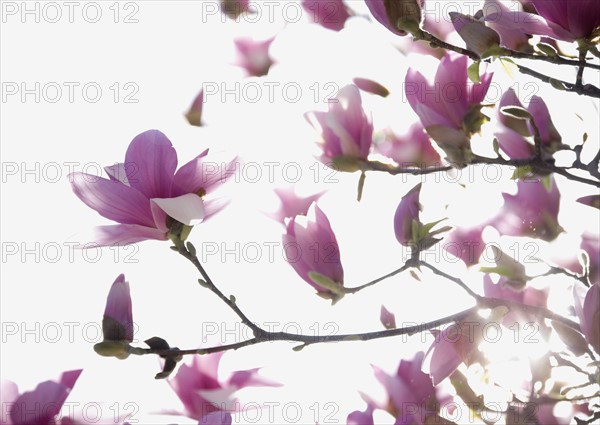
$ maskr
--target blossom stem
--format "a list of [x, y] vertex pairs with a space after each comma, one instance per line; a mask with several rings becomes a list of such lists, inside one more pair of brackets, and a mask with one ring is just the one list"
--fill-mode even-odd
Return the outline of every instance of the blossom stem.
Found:
[[445, 278], [457, 284], [458, 285], [477, 301], [479, 301], [482, 297], [476, 293], [471, 289], [460, 279], [450, 275], [440, 270], [434, 266], [424, 261], [420, 260], [416, 263], [420, 266], [423, 266], [431, 270], [433, 273]]
[[343, 289], [345, 294], [353, 294], [361, 290], [376, 284], [384, 280], [394, 276], [406, 270], [412, 265], [408, 262], [398, 269], [391, 272], [385, 275], [357, 287], [349, 288], [344, 287]]

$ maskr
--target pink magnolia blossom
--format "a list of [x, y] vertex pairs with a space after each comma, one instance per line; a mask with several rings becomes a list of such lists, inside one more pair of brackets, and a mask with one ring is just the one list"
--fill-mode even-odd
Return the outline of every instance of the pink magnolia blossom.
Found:
[[270, 217], [285, 225], [285, 218], [292, 218], [299, 215], [306, 216], [308, 212], [310, 205], [317, 201], [325, 192], [316, 193], [307, 197], [301, 197], [297, 195], [292, 187], [285, 189], [274, 189], [275, 193], [280, 198], [281, 204], [277, 212], [269, 214]]
[[468, 268], [478, 263], [481, 255], [485, 249], [485, 244], [482, 238], [482, 233], [487, 224], [486, 222], [474, 227], [457, 227], [450, 232], [444, 239], [442, 243], [444, 249], [451, 255], [463, 261]]
[[202, 115], [204, 99], [204, 90], [201, 90], [195, 99], [190, 107], [189, 111], [185, 115], [190, 125], [197, 126], [199, 127], [203, 125], [202, 119]]
[[465, 43], [468, 49], [474, 52], [481, 57], [492, 48], [497, 48], [500, 43], [500, 37], [498, 33], [491, 28], [487, 27], [484, 22], [473, 17], [456, 12], [450, 12], [449, 14], [455, 29]]
[[396, 237], [399, 243], [405, 246], [410, 246], [416, 243], [416, 235], [413, 234], [413, 222], [417, 222], [417, 226], [419, 229], [422, 225], [419, 217], [421, 208], [419, 200], [421, 186], [420, 182], [406, 194], [401, 200], [396, 210], [394, 217], [394, 229]]
[[287, 232], [283, 236], [283, 243], [287, 260], [301, 278], [315, 288], [319, 294], [325, 298], [331, 298], [334, 302], [343, 295], [338, 288], [342, 287], [344, 282], [344, 275], [340, 257], [340, 250], [334, 233], [326, 216], [317, 205], [313, 204], [309, 211], [306, 227], [297, 222], [297, 217], [292, 217], [287, 226]]
[[[52, 425], [56, 423], [57, 416], [83, 370], [73, 370], [62, 373], [58, 380], [49, 380], [38, 384], [34, 390], [19, 394], [17, 385], [11, 381], [3, 380], [1, 385], [0, 398], [2, 409], [0, 422], [4, 425]], [[63, 417], [60, 423], [72, 423], [71, 418]]]
[[483, 10], [486, 21], [495, 23], [495, 25], [504, 27], [508, 31], [513, 31], [519, 33], [547, 36], [556, 39], [571, 42], [579, 38], [589, 38], [597, 27], [600, 26], [600, 10], [597, 6], [596, 0], [530, 0], [539, 15], [518, 10], [512, 10], [498, 0], [486, 0], [486, 6]]
[[478, 107], [484, 99], [492, 79], [492, 73], [484, 73], [481, 77], [481, 84], [469, 84], [467, 73], [467, 57], [448, 53], [440, 62], [433, 83], [427, 81], [425, 77], [417, 70], [410, 68], [406, 77], [406, 92], [407, 98], [412, 108], [418, 115], [425, 129], [431, 126], [437, 125], [457, 130], [462, 130], [464, 123], [464, 119], [473, 107]]
[[421, 10], [424, 5], [424, 0], [364, 0], [367, 6], [375, 19], [389, 30], [395, 34], [403, 36], [408, 32], [398, 27], [399, 21], [403, 19], [412, 21], [413, 25], [421, 22]]
[[171, 223], [173, 219], [186, 225], [193, 225], [202, 220], [206, 220], [225, 206], [214, 199], [204, 200], [205, 196], [210, 197], [215, 189], [232, 175], [233, 161], [220, 169], [216, 166], [212, 168], [206, 167], [205, 158], [208, 153], [208, 149], [177, 170], [177, 155], [169, 139], [158, 130], [150, 130], [136, 136], [130, 144], [125, 157], [125, 162], [104, 168], [110, 179], [77, 172], [69, 175], [73, 191], [84, 203], [104, 217], [119, 223], [118, 225], [97, 227], [96, 245], [107, 246], [115, 244], [130, 244], [149, 239], [167, 240]]
[[446, 153], [451, 162], [459, 164], [464, 163], [466, 153], [469, 149], [471, 134], [478, 132], [485, 118], [480, 112], [481, 104], [489, 88], [492, 78], [492, 73], [485, 73], [480, 77], [481, 83], [475, 84], [468, 83], [467, 66], [467, 57], [448, 53], [441, 59], [433, 82], [428, 82], [420, 72], [412, 68], [408, 70], [405, 81], [406, 92], [407, 98], [412, 108], [418, 115], [423, 126], [430, 136]]
[[574, 304], [575, 310], [580, 322], [580, 328], [586, 340], [593, 348], [596, 352], [600, 354], [600, 284], [592, 284], [586, 293], [586, 288], [582, 285], [576, 282], [573, 289]]
[[184, 405], [184, 412], [165, 412], [183, 415], [200, 421], [201, 424], [227, 424], [231, 419], [231, 414], [241, 407], [234, 395], [240, 389], [253, 386], [257, 387], [266, 386], [278, 386], [280, 385], [263, 378], [258, 373], [259, 369], [236, 371], [225, 381], [219, 380], [218, 373], [219, 365], [223, 352], [199, 356], [195, 356], [190, 364], [181, 364], [177, 374], [168, 382]]
[[[317, 129], [321, 131], [323, 153], [320, 158], [323, 163], [340, 167], [341, 171], [356, 171], [357, 167], [356, 162], [367, 159], [371, 147], [373, 134], [373, 126], [363, 110], [360, 93], [357, 87], [353, 85], [347, 85], [341, 89], [330, 103], [328, 112], [313, 111], [305, 114], [305, 118]], [[353, 165], [347, 170], [342, 166], [348, 163]]]
[[372, 424], [372, 415], [375, 408], [386, 410], [396, 418], [396, 424], [412, 424], [421, 425], [432, 423], [439, 419], [437, 412], [439, 408], [449, 401], [447, 397], [440, 397], [434, 386], [430, 377], [421, 371], [421, 367], [424, 357], [424, 352], [419, 352], [410, 360], [401, 360], [395, 375], [390, 375], [373, 365], [375, 377], [384, 387], [387, 393], [388, 401], [382, 404], [370, 401], [365, 412], [354, 412], [349, 415], [349, 423]]
[[120, 274], [116, 279], [112, 285], [107, 298], [103, 321], [103, 332], [105, 340], [132, 342], [134, 330], [129, 282], [126, 281], [124, 274]]
[[591, 284], [600, 284], [600, 240], [599, 236], [588, 232], [585, 232], [582, 236], [580, 247], [583, 250], [587, 253], [589, 260], [589, 280]]
[[350, 11], [342, 0], [302, 0], [301, 4], [303, 8], [310, 16], [313, 22], [333, 31], [339, 31], [343, 29], [346, 21], [351, 15]]
[[269, 53], [270, 46], [276, 37], [273, 37], [265, 40], [259, 41], [248, 38], [235, 39], [234, 42], [238, 57], [236, 65], [244, 69], [248, 76], [260, 77], [268, 74], [270, 68], [274, 63], [274, 62]]
[[552, 176], [548, 176], [550, 186], [548, 190], [541, 180], [518, 180], [517, 185], [517, 192], [515, 196], [503, 192], [504, 204], [498, 215], [489, 223], [502, 234], [510, 236], [525, 236], [550, 241], [555, 239], [562, 230], [558, 222], [558, 216], [560, 200], [560, 193]]
[[439, 155], [432, 145], [429, 137], [420, 122], [416, 122], [409, 127], [406, 133], [399, 135], [394, 134], [390, 131], [386, 131], [384, 140], [374, 146], [376, 151], [392, 159], [401, 166], [415, 166], [423, 168], [432, 167], [441, 165], [442, 161]]
[[220, 6], [222, 13], [231, 19], [237, 19], [241, 14], [249, 12], [250, 0], [221, 0]]

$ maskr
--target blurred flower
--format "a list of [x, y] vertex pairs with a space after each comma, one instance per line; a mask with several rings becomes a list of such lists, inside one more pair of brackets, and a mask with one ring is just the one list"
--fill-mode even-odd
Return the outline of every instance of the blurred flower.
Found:
[[539, 15], [518, 10], [511, 10], [498, 0], [487, 0], [483, 10], [486, 21], [495, 23], [496, 26], [502, 26], [508, 31], [527, 34], [541, 35], [564, 41], [571, 42], [579, 38], [589, 38], [593, 36], [594, 31], [600, 24], [600, 8], [597, 7], [596, 0], [531, 0]]
[[317, 193], [304, 198], [297, 195], [292, 187], [285, 189], [276, 188], [274, 191], [281, 201], [281, 206], [277, 212], [268, 214], [271, 218], [285, 225], [285, 218], [292, 218], [298, 215], [307, 215], [310, 205], [318, 200], [324, 193], [324, 192]]
[[[2, 408], [2, 424], [9, 425], [50, 425], [55, 424], [62, 407], [83, 370], [73, 370], [71, 371], [63, 372], [58, 380], [49, 380], [38, 384], [34, 390], [19, 394], [17, 384], [4, 379], [1, 386], [0, 397]], [[60, 423], [68, 423], [72, 418], [63, 417]]]
[[575, 282], [573, 290], [574, 304], [575, 310], [580, 322], [580, 328], [586, 340], [593, 348], [596, 352], [600, 354], [600, 284], [592, 284], [586, 293], [586, 288], [578, 282]]
[[359, 89], [369, 93], [377, 95], [385, 98], [390, 94], [388, 89], [379, 83], [370, 79], [362, 78], [357, 77], [352, 80], [353, 82]]
[[104, 217], [121, 224], [98, 227], [94, 246], [109, 246], [115, 244], [125, 245], [149, 239], [167, 240], [174, 220], [187, 226], [192, 226], [200, 221], [204, 221], [222, 209], [224, 205], [215, 200], [204, 200], [205, 196], [209, 195], [232, 175], [235, 160], [225, 165], [225, 169], [217, 167], [208, 168], [203, 159], [208, 154], [208, 149], [177, 170], [177, 155], [169, 139], [158, 130], [150, 130], [136, 136], [130, 144], [125, 157], [125, 162], [104, 168], [111, 180], [88, 174], [77, 172], [69, 175], [73, 191], [84, 203]]
[[190, 125], [197, 126], [199, 127], [203, 125], [202, 120], [202, 114], [204, 99], [204, 90], [201, 90], [193, 102], [185, 116], [188, 121]]
[[382, 305], [380, 311], [380, 321], [385, 328], [388, 329], [395, 329], [396, 327], [396, 323], [395, 316], [393, 313], [386, 309], [384, 305]]
[[439, 155], [431, 144], [431, 141], [420, 122], [416, 122], [411, 125], [406, 133], [401, 135], [394, 134], [391, 130], [385, 132], [385, 139], [375, 145], [375, 150], [381, 154], [392, 159], [401, 166], [414, 166], [422, 168], [441, 166], [442, 161]]
[[234, 42], [238, 57], [236, 65], [242, 68], [244, 68], [248, 75], [258, 77], [263, 76], [268, 74], [270, 68], [274, 63], [269, 54], [269, 47], [276, 37], [274, 37], [261, 41], [257, 41], [249, 38], [235, 39]]
[[450, 12], [449, 14], [452, 20], [454, 27], [460, 36], [465, 42], [468, 49], [474, 52], [481, 57], [493, 47], [498, 47], [500, 42], [500, 36], [492, 28], [488, 28], [483, 21], [478, 20], [470, 16], [455, 12]]
[[588, 256], [589, 262], [589, 280], [591, 284], [600, 284], [600, 240], [599, 236], [588, 232], [585, 232], [582, 236], [582, 240], [580, 246], [580, 248], [586, 252]]
[[302, 0], [302, 7], [311, 17], [313, 22], [333, 31], [339, 31], [343, 28], [346, 21], [351, 15], [349, 10], [342, 0]]
[[249, 0], [221, 0], [220, 5], [222, 13], [231, 19], [236, 19], [243, 13], [249, 12], [249, 7], [250, 3]]
[[422, 425], [436, 422], [441, 419], [436, 413], [450, 400], [446, 397], [439, 397], [430, 377], [421, 371], [421, 367], [424, 356], [423, 352], [418, 352], [412, 360], [401, 360], [395, 375], [390, 375], [373, 365], [375, 377], [385, 388], [388, 400], [384, 403], [376, 403], [369, 400], [366, 412], [352, 412], [348, 417], [348, 424], [373, 424], [373, 412], [375, 408], [381, 409], [386, 411], [396, 418], [396, 424], [411, 424]]
[[419, 215], [421, 208], [419, 200], [421, 185], [420, 183], [405, 194], [405, 195], [401, 200], [396, 210], [394, 217], [394, 229], [396, 237], [399, 243], [405, 246], [413, 246], [417, 244], [418, 235], [414, 234], [413, 228], [420, 229], [423, 225], [420, 221]]
[[467, 267], [477, 264], [481, 255], [485, 249], [485, 244], [482, 238], [482, 233], [487, 224], [487, 222], [474, 227], [456, 227], [444, 238], [443, 247], [449, 254], [463, 261]]
[[305, 118], [317, 129], [321, 131], [323, 153], [320, 158], [322, 162], [341, 171], [355, 171], [360, 169], [360, 161], [367, 160], [372, 142], [373, 132], [373, 126], [363, 110], [360, 93], [357, 87], [353, 85], [347, 85], [339, 90], [335, 98], [330, 101], [328, 112], [313, 111], [305, 114]]
[[122, 359], [129, 357], [128, 345], [133, 341], [134, 327], [132, 313], [132, 304], [129, 284], [125, 279], [124, 274], [120, 274], [112, 285], [107, 298], [105, 310], [102, 323], [103, 337], [103, 341], [93, 347], [98, 354], [106, 356], [113, 356]]
[[446, 54], [440, 62], [433, 84], [427, 81], [421, 73], [412, 68], [409, 69], [405, 81], [407, 98], [412, 108], [417, 114], [430, 137], [437, 142], [447, 155], [449, 161], [458, 165], [464, 164], [470, 154], [470, 135], [479, 132], [481, 125], [488, 119], [480, 111], [492, 78], [492, 73], [484, 73], [480, 78], [482, 83], [474, 84], [468, 83], [467, 66], [467, 57], [451, 54]]
[[364, 0], [374, 18], [392, 32], [402, 36], [407, 34], [407, 32], [412, 32], [418, 30], [421, 19], [421, 10], [424, 4], [424, 0]]
[[191, 364], [181, 364], [177, 374], [168, 382], [184, 405], [184, 412], [164, 412], [166, 413], [183, 415], [198, 420], [203, 424], [231, 423], [231, 416], [227, 413], [234, 413], [240, 406], [238, 400], [232, 396], [239, 390], [246, 387], [279, 386], [279, 384], [265, 379], [258, 375], [259, 368], [247, 370], [235, 371], [226, 381], [220, 381], [218, 375], [219, 363], [223, 353], [216, 353], [193, 357]]
[[340, 299], [343, 295], [342, 287], [344, 282], [343, 275], [343, 269], [340, 259], [339, 247], [334, 233], [326, 216], [317, 205], [313, 204], [309, 209], [307, 222], [304, 227], [297, 222], [297, 216], [292, 218], [287, 225], [287, 232], [283, 236], [283, 242], [286, 258], [299, 276], [316, 289], [319, 295], [334, 302]]
[[524, 236], [541, 239], [545, 241], [552, 241], [564, 230], [558, 223], [558, 216], [560, 200], [560, 193], [552, 176], [548, 176], [549, 190], [541, 180], [518, 180], [517, 185], [517, 195], [511, 195], [503, 192], [504, 204], [498, 215], [489, 223], [503, 235], [514, 236]]

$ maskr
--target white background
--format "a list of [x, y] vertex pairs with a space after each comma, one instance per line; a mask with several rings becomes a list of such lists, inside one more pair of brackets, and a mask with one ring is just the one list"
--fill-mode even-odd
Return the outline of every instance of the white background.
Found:
[[[206, 258], [206, 269], [225, 294], [235, 294], [240, 306], [253, 321], [272, 329], [327, 334], [378, 330], [380, 304], [395, 312], [397, 324], [430, 320], [456, 312], [472, 305], [459, 288], [426, 274], [420, 283], [403, 274], [330, 307], [284, 262], [279, 244], [271, 261], [266, 243], [280, 243], [283, 227], [263, 214], [278, 208], [272, 188], [290, 186], [298, 165], [302, 173], [295, 190], [304, 195], [327, 190], [320, 203], [339, 239], [347, 286], [356, 286], [401, 267], [403, 251], [393, 237], [393, 213], [402, 195], [420, 180], [415, 178], [368, 174], [362, 203], [355, 201], [358, 175], [335, 174], [316, 161], [318, 136], [302, 117], [307, 110], [326, 110], [331, 86], [342, 87], [356, 77], [374, 78], [393, 91], [387, 100], [363, 94], [365, 108], [372, 113], [377, 131], [391, 125], [401, 132], [417, 119], [403, 97], [402, 82], [409, 63], [431, 73], [436, 63], [415, 56], [408, 59], [394, 50], [392, 34], [360, 17], [351, 18], [339, 34], [309, 23], [310, 18], [290, 2], [272, 2], [272, 20], [264, 6], [254, 18], [235, 23], [214, 12], [216, 4], [210, 1], [140, 1], [128, 3], [96, 2], [102, 14], [96, 24], [90, 2], [76, 2], [72, 23], [64, 3], [2, 2], [1, 56], [2, 252], [1, 306], [2, 334], [1, 375], [25, 390], [68, 369], [85, 368], [68, 401], [85, 407], [91, 402], [107, 402], [102, 409], [106, 416], [137, 410], [133, 418], [144, 423], [186, 422], [184, 418], [150, 416], [162, 409], [180, 409], [180, 403], [167, 384], [153, 379], [160, 366], [154, 357], [131, 357], [125, 361], [98, 357], [91, 348], [98, 340], [106, 293], [118, 274], [124, 273], [131, 286], [137, 343], [156, 335], [183, 349], [242, 340], [247, 334], [215, 296], [197, 285], [195, 268], [168, 249], [168, 242], [148, 241], [128, 248], [76, 251], [69, 244], [86, 242], [91, 228], [108, 222], [83, 204], [71, 191], [67, 175], [70, 170], [100, 174], [100, 167], [122, 161], [130, 140], [144, 130], [157, 128], [172, 140], [181, 165], [208, 147], [216, 162], [239, 155], [246, 164], [220, 194], [232, 202], [222, 213], [195, 229], [190, 238], [200, 251], [203, 243], [219, 252]], [[286, 384], [280, 389], [244, 390], [242, 400], [248, 403], [278, 402], [272, 413], [278, 423], [296, 414], [283, 408], [293, 402], [301, 408], [300, 422], [342, 423], [350, 411], [364, 408], [358, 390], [382, 399], [383, 391], [372, 376], [371, 363], [393, 372], [399, 360], [430, 345], [417, 338], [315, 346], [293, 353], [291, 343], [264, 344], [223, 355], [220, 373], [224, 380], [232, 370], [263, 366], [262, 375]], [[507, 170], [500, 183], [484, 182], [477, 168], [462, 178], [466, 189], [444, 178], [429, 177], [422, 193], [425, 222], [449, 216], [452, 224], [468, 224], [492, 216], [501, 205], [501, 189], [514, 190]], [[590, 133], [590, 154], [598, 145], [598, 108], [591, 100], [554, 92], [527, 79], [512, 80], [496, 67], [497, 89], [513, 85], [523, 99], [534, 92], [547, 100], [556, 125], [566, 143], [579, 143], [584, 132]], [[598, 227], [593, 210], [571, 202], [595, 190], [559, 181], [564, 201], [558, 221], [570, 232], [551, 245], [539, 243], [542, 252], [576, 254], [581, 231]], [[267, 37], [278, 34], [271, 51], [276, 63], [266, 77], [248, 79], [234, 63], [233, 37], [244, 36]], [[203, 84], [216, 83], [220, 92], [206, 99], [203, 128], [189, 127], [183, 115]], [[89, 82], [103, 90], [98, 102], [91, 102], [80, 89]], [[442, 256], [439, 266], [479, 282], [475, 274], [466, 275], [463, 265], [447, 263]], [[6, 86], [34, 89], [39, 82], [38, 93], [7, 95]], [[281, 89], [288, 83], [300, 88], [298, 100]], [[573, 79], [573, 70], [551, 68], [556, 76]], [[262, 99], [253, 103], [250, 84], [261, 89]], [[271, 102], [265, 82], [279, 82]], [[444, 7], [430, 1], [431, 12], [441, 16]], [[349, 3], [360, 13], [367, 13], [362, 1]], [[20, 14], [24, 7], [39, 10], [40, 16]], [[8, 3], [18, 7], [17, 15], [4, 14]], [[66, 83], [77, 83], [71, 103]], [[256, 417], [249, 413], [235, 421], [248, 422]], [[63, 88], [61, 97], [54, 103], [56, 85]], [[281, 171], [290, 162], [294, 167], [287, 176]], [[274, 175], [269, 175], [268, 162], [276, 162]], [[269, 423], [268, 410], [257, 421]], [[63, 17], [52, 24], [57, 9]], [[476, 142], [489, 146], [489, 136]], [[223, 87], [236, 93], [223, 94]]]

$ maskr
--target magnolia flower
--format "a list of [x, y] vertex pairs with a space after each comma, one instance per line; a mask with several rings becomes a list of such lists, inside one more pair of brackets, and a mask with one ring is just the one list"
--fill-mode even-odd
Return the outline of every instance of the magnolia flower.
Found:
[[104, 168], [110, 179], [77, 172], [69, 175], [73, 191], [84, 203], [104, 217], [119, 223], [118, 225], [97, 227], [96, 245], [107, 246], [115, 244], [129, 244], [149, 239], [167, 240], [174, 220], [187, 226], [192, 226], [200, 221], [205, 221], [225, 206], [215, 200], [204, 200], [205, 196], [210, 196], [214, 190], [231, 176], [234, 162], [218, 167], [207, 167], [204, 158], [208, 153], [208, 149], [177, 170], [177, 155], [169, 139], [158, 130], [150, 130], [136, 136], [130, 144], [125, 157], [125, 162]]
[[321, 0], [302, 0], [301, 4], [303, 8], [311, 17], [313, 22], [333, 31], [339, 31], [343, 28], [346, 21], [351, 15], [349, 10], [342, 0], [329, 0], [325, 1]]
[[434, 423], [441, 419], [436, 413], [450, 400], [446, 397], [439, 397], [430, 377], [421, 371], [421, 367], [424, 356], [423, 352], [418, 352], [412, 360], [401, 360], [395, 375], [390, 375], [373, 365], [375, 377], [385, 388], [388, 400], [384, 403], [377, 403], [369, 401], [365, 412], [354, 411], [348, 417], [348, 424], [373, 424], [373, 410], [377, 408], [385, 410], [396, 418], [396, 424], [415, 424], [419, 425]]
[[562, 138], [553, 124], [547, 105], [542, 98], [534, 95], [526, 109], [529, 113], [532, 121], [518, 118], [509, 113], [505, 112], [505, 108], [515, 107], [524, 109], [511, 87], [503, 95], [498, 105], [497, 114], [500, 124], [501, 130], [494, 133], [500, 148], [512, 159], [521, 159], [533, 156], [535, 152], [533, 143], [527, 141], [526, 137], [535, 136], [537, 127], [543, 155], [552, 155], [562, 143]]
[[600, 25], [600, 10], [597, 6], [596, 0], [530, 0], [539, 15], [518, 10], [512, 10], [498, 0], [486, 0], [486, 6], [483, 10], [486, 21], [495, 23], [495, 25], [504, 27], [508, 31], [513, 31], [519, 33], [547, 36], [556, 39], [571, 42], [579, 38], [591, 38], [594, 32]]
[[185, 116], [188, 121], [190, 125], [197, 126], [199, 127], [203, 125], [202, 118], [202, 114], [204, 99], [204, 90], [201, 90], [193, 102]]
[[258, 77], [267, 75], [270, 68], [274, 63], [269, 54], [269, 48], [276, 37], [273, 37], [266, 40], [258, 41], [247, 38], [239, 39], [235, 39], [234, 42], [238, 57], [236, 65], [242, 68], [244, 68], [248, 76], [253, 76]]
[[417, 242], [418, 236], [414, 234], [413, 229], [414, 228], [420, 229], [423, 225], [420, 221], [419, 215], [421, 208], [419, 201], [419, 199], [421, 184], [419, 183], [402, 198], [396, 210], [394, 217], [394, 229], [396, 237], [399, 243], [405, 246], [414, 246]]
[[358, 163], [367, 159], [372, 142], [373, 132], [373, 126], [363, 110], [360, 93], [357, 87], [353, 85], [347, 85], [341, 89], [330, 103], [328, 112], [313, 111], [305, 114], [305, 118], [317, 129], [321, 131], [323, 153], [320, 158], [321, 162], [343, 171], [355, 171], [359, 169]]
[[576, 313], [579, 319], [581, 331], [587, 341], [593, 348], [596, 352], [600, 354], [600, 284], [592, 284], [586, 293], [586, 288], [582, 285], [576, 282], [573, 288], [574, 305]]
[[134, 329], [132, 313], [132, 303], [130, 293], [129, 283], [125, 279], [124, 274], [120, 274], [112, 285], [108, 295], [102, 324], [103, 336], [103, 341], [93, 347], [98, 354], [106, 356], [114, 356], [121, 359], [126, 359], [129, 355], [128, 346], [133, 340]]
[[203, 424], [220, 423], [226, 424], [231, 418], [231, 414], [241, 407], [234, 395], [236, 391], [246, 387], [277, 386], [280, 385], [265, 379], [258, 375], [259, 369], [236, 371], [225, 381], [220, 381], [218, 375], [219, 362], [224, 353], [220, 352], [201, 356], [195, 356], [190, 364], [182, 364], [174, 377], [168, 382], [184, 405], [184, 412], [164, 412], [182, 415], [198, 420]]
[[[0, 400], [2, 407], [2, 425], [29, 425], [33, 424], [48, 425], [55, 424], [62, 407], [83, 370], [73, 370], [62, 373], [58, 380], [49, 380], [38, 384], [34, 390], [19, 394], [18, 387], [14, 382], [3, 379], [0, 394]], [[60, 423], [72, 423], [71, 418], [63, 417]]]
[[505, 278], [503, 284], [511, 287], [516, 290], [520, 290], [524, 288], [526, 284], [530, 279], [526, 274], [525, 266], [503, 251], [499, 247], [492, 245], [489, 247], [492, 249], [494, 256], [495, 267], [482, 267], [480, 270], [486, 273], [495, 273]]
[[478, 132], [486, 118], [480, 111], [482, 102], [490, 85], [492, 77], [492, 73], [485, 73], [480, 77], [481, 83], [475, 84], [468, 83], [467, 68], [467, 57], [447, 53], [440, 62], [433, 83], [428, 82], [420, 72], [412, 68], [409, 69], [405, 81], [407, 98], [412, 108], [418, 115], [424, 128], [428, 133], [446, 153], [450, 161], [457, 164], [462, 164], [468, 154], [471, 134]]
[[342, 287], [344, 282], [343, 269], [340, 259], [340, 253], [338, 244], [327, 217], [317, 205], [313, 204], [309, 209], [308, 218], [305, 227], [297, 222], [298, 217], [292, 217], [287, 226], [287, 231], [283, 238], [283, 243], [287, 260], [301, 278], [315, 288], [320, 296], [335, 302], [343, 296]]
[[388, 130], [385, 134], [385, 139], [381, 142], [375, 145], [376, 151], [392, 159], [401, 166], [414, 166], [422, 168], [432, 167], [441, 165], [442, 161], [439, 155], [431, 144], [431, 141], [420, 122], [416, 122], [410, 126], [407, 132], [401, 135], [397, 135]]
[[221, 0], [220, 5], [222, 13], [228, 17], [235, 20], [237, 18], [243, 13], [247, 13], [249, 11], [249, 7], [250, 3], [249, 0]]
[[517, 195], [511, 195], [503, 192], [504, 204], [498, 215], [489, 223], [502, 234], [510, 236], [525, 236], [550, 241], [555, 239], [562, 230], [557, 218], [559, 210], [560, 198], [560, 193], [552, 176], [548, 176], [549, 190], [541, 180], [518, 180], [517, 185]]
[[300, 215], [304, 216], [307, 215], [310, 205], [317, 201], [325, 192], [321, 192], [304, 198], [297, 195], [292, 187], [286, 189], [273, 189], [281, 202], [281, 206], [277, 212], [269, 214], [270, 217], [285, 225], [285, 219], [294, 217]]
[[409, 32], [413, 32], [418, 30], [421, 19], [421, 10], [424, 5], [424, 0], [364, 0], [374, 18], [392, 32], [398, 35], [404, 36]]

